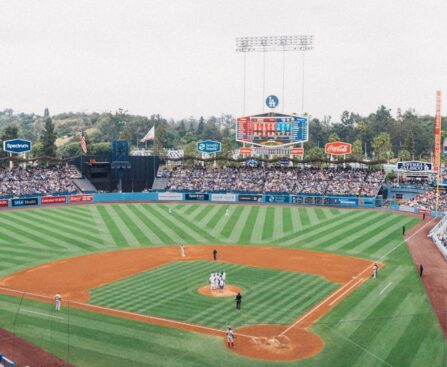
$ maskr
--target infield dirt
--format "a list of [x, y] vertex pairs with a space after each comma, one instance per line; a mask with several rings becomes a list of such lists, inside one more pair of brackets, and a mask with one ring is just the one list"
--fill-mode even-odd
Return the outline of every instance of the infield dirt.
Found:
[[65, 303], [68, 299], [72, 307], [141, 321], [221, 337], [225, 335], [225, 331], [178, 321], [154, 317], [87, 304], [89, 297], [89, 290], [175, 261], [213, 260], [212, 253], [213, 249], [218, 250], [220, 262], [320, 275], [331, 281], [341, 285], [337, 290], [289, 326], [279, 325], [257, 325], [238, 329], [235, 333], [237, 338], [235, 352], [245, 356], [258, 359], [283, 361], [307, 358], [320, 352], [324, 345], [320, 337], [306, 329], [328, 312], [346, 296], [370, 277], [372, 261], [347, 256], [304, 250], [249, 246], [215, 246], [187, 246], [186, 257], [182, 257], [178, 247], [162, 247], [142, 248], [100, 253], [65, 259], [23, 270], [0, 279], [0, 292], [18, 295], [14, 289], [35, 294], [26, 297], [49, 301], [53, 295], [59, 292]]

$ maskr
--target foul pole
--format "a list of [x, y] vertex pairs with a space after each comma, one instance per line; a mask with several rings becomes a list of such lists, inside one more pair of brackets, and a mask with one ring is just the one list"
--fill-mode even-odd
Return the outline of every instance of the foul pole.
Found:
[[441, 173], [440, 155], [441, 135], [441, 92], [439, 89], [436, 93], [436, 113], [435, 117], [434, 142], [434, 168], [437, 173], [437, 176], [436, 180], [437, 184], [436, 191], [436, 200], [435, 209], [437, 213], [439, 206], [439, 188]]

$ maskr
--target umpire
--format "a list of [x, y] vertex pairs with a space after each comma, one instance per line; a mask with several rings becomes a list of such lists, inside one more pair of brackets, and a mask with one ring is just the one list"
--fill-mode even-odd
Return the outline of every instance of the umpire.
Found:
[[241, 309], [241, 305], [242, 297], [239, 291], [238, 294], [237, 294], [235, 299], [236, 303], [236, 309], [239, 310]]

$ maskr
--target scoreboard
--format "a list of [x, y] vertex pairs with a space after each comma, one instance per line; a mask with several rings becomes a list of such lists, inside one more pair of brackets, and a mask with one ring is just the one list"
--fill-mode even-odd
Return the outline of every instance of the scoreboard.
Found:
[[237, 118], [237, 123], [236, 140], [238, 141], [260, 146], [282, 146], [291, 145], [308, 141], [308, 118], [299, 116], [274, 113], [265, 114], [241, 117]]

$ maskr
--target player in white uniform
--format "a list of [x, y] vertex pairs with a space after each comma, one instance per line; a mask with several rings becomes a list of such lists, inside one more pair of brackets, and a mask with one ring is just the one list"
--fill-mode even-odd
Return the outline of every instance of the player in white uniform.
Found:
[[185, 257], [186, 255], [186, 248], [182, 243], [180, 246], [180, 251], [181, 257]]
[[230, 325], [229, 327], [228, 325], [226, 333], [227, 343], [229, 348], [233, 347], [234, 349], [234, 334], [232, 329]]
[[229, 209], [227, 208], [225, 212], [225, 216], [228, 217], [229, 217]]
[[55, 309], [58, 313], [60, 311], [61, 307], [61, 301], [62, 299], [60, 294], [58, 292], [54, 297], [55, 305]]

